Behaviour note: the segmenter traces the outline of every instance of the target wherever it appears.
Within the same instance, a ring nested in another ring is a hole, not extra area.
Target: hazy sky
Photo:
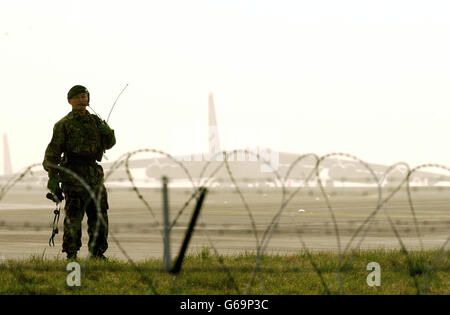
[[[111,116],[110,125],[116,131],[117,145],[106,154],[113,160],[126,151],[142,148],[154,148],[176,153],[207,151],[207,124],[208,92],[214,92],[218,123],[224,148],[260,145],[287,152],[323,154],[336,151],[351,153],[369,162],[390,164],[404,160],[413,166],[428,162],[450,165],[450,147],[447,143],[450,127],[450,9],[448,1],[298,1],[233,1],[110,1],[35,1],[1,0],[0,7],[0,133],[8,133],[14,170],[42,161],[45,149],[51,137],[53,124],[72,110],[66,99],[67,91],[75,84],[85,85],[91,91],[91,106],[105,119],[115,99],[125,84],[129,84]],[[226,137],[236,130],[241,131],[239,137]]]

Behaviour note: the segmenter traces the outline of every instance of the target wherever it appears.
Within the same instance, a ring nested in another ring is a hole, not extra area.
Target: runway
[[[200,251],[206,245],[221,254],[232,254],[256,251],[258,247],[264,248],[265,253],[291,254],[306,248],[313,251],[342,251],[358,248],[367,249],[382,248],[389,249],[400,248],[400,240],[407,249],[450,248],[448,240],[450,233],[450,190],[446,188],[416,188],[412,192],[413,209],[410,205],[404,188],[375,213],[379,196],[373,188],[357,188],[345,189],[331,188],[327,190],[327,202],[318,188],[303,188],[280,211],[283,196],[280,189],[261,189],[243,190],[239,193],[232,189],[213,188],[208,193],[189,247],[190,252]],[[49,247],[48,243],[52,227],[54,204],[46,199],[44,190],[17,188],[10,191],[0,203],[0,260],[26,258],[33,254],[49,258],[65,257],[61,251],[64,216],[62,212],[59,224],[60,233],[55,238],[56,247]],[[130,259],[138,261],[148,258],[162,258],[163,251],[162,230],[162,194],[160,189],[145,189],[141,191],[150,208],[146,207],[132,190],[112,188],[108,190],[110,208],[108,213],[110,227],[108,256],[123,260]],[[171,257],[176,258],[195,205],[192,201],[180,215],[171,232]],[[173,188],[169,190],[170,220],[174,220],[194,190],[186,188]],[[79,254],[80,258],[87,256],[87,227],[85,218],[83,222],[83,246]],[[285,202],[295,190],[291,188],[284,197]],[[391,191],[387,190],[383,192],[383,198],[387,197]],[[269,228],[272,221],[276,224]]]

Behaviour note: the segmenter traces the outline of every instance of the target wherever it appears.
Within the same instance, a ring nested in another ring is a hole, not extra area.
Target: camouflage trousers
[[[89,251],[92,255],[97,256],[101,255],[107,250],[108,246],[107,240],[108,234],[108,222],[107,209],[109,208],[107,198],[107,194],[105,186],[103,185],[101,197],[99,201],[100,209],[97,209],[95,201],[91,197],[89,193],[84,189],[73,189],[63,187],[66,200],[65,209],[64,230],[62,251],[68,254],[74,254],[81,248],[82,244],[81,240],[82,234],[82,221],[86,212],[87,217],[89,241],[88,245]],[[98,188],[94,192],[98,197]]]

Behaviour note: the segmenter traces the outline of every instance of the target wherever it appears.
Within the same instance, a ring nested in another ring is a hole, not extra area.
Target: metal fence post
[[[199,190],[200,194],[192,217],[187,231],[179,254],[173,267],[170,273],[177,274],[180,272],[184,257],[186,252],[188,248],[189,242],[193,234],[197,219],[200,213],[206,193],[207,193],[207,189],[202,186]]]
[[[168,192],[168,178],[165,176],[162,177],[163,187],[163,210],[164,232],[164,252],[163,260],[165,267],[165,269],[168,273],[171,269],[171,264],[170,241],[170,230],[169,215]]]

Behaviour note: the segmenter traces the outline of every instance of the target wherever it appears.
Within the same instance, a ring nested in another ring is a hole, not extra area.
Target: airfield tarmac
[[[346,249],[373,249],[377,248],[400,249],[400,242],[393,230],[393,225],[406,248],[411,250],[444,248],[450,250],[450,212],[449,208],[450,188],[415,188],[411,191],[415,216],[414,220],[405,189],[400,190],[389,202],[374,215],[368,228],[362,230],[347,248],[348,243],[354,233],[376,208],[378,196],[374,188],[327,188],[327,197],[332,207],[331,212],[319,188],[302,188],[285,207],[275,228],[264,238],[269,225],[280,210],[282,199],[281,189],[263,188],[242,191],[242,195],[231,188],[225,189],[211,188],[206,197],[199,220],[189,246],[189,252],[199,252],[204,247],[209,247],[221,254],[255,253],[258,244],[267,244],[264,253],[291,254],[304,249],[302,242],[311,251],[342,251]],[[55,248],[48,245],[51,233],[55,204],[45,199],[46,190],[17,187],[10,190],[0,202],[0,260],[25,258],[36,255],[52,258],[57,257],[66,258],[61,252],[64,215],[62,211],[59,223],[59,233],[55,238]],[[106,255],[117,259],[139,261],[149,258],[163,258],[162,222],[162,194],[160,189],[142,189],[141,193],[149,204],[149,210],[131,189],[109,188],[109,248]],[[195,205],[193,200],[180,215],[171,232],[171,256],[175,259],[181,245]],[[186,188],[171,188],[169,192],[170,220],[174,219],[194,190]],[[88,256],[86,215],[83,222],[83,246],[79,254],[80,258]],[[393,190],[383,188],[383,198]],[[286,199],[296,189],[291,188],[287,193]],[[332,213],[336,219],[337,229],[334,223]]]

